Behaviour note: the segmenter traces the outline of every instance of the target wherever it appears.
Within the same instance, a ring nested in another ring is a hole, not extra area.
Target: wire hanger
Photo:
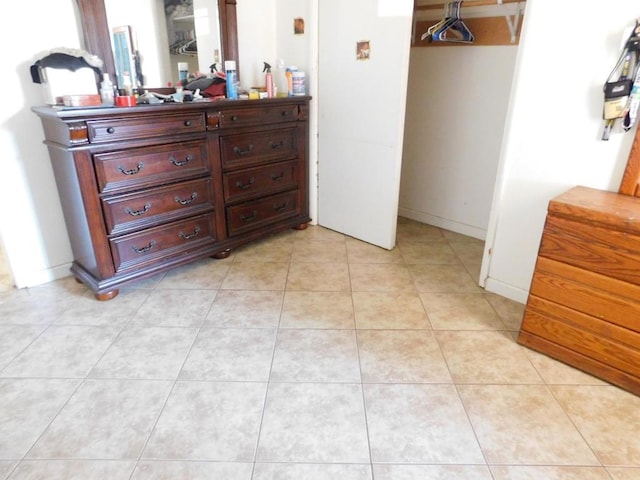
[[[423,41],[428,38],[431,43],[432,37],[434,32],[435,32],[440,28],[447,22],[449,21],[452,16],[452,3],[445,3],[445,9],[443,17],[440,21],[433,25],[428,28],[427,32],[422,34],[421,39]]]
[[[445,10],[445,18],[433,25],[421,36],[421,41],[428,37],[430,41],[441,41],[461,43],[473,43],[476,38],[461,18],[460,11],[463,1],[454,1],[447,4]]]

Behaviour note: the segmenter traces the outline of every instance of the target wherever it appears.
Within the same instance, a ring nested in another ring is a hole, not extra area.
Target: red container
[[[136,97],[134,96],[118,96],[116,97],[115,98],[115,102],[116,106],[125,107],[126,107],[136,106]]]

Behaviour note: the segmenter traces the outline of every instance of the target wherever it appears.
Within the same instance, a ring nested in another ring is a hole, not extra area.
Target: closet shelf
[[[526,0],[467,0],[460,3],[460,8],[471,9],[465,14],[465,18],[473,17],[471,18],[488,19],[494,17],[505,17],[511,44],[516,44],[522,15],[526,4]],[[414,3],[414,34],[419,16],[424,19],[432,17],[439,10],[444,10],[452,1],[419,5],[416,0]],[[499,9],[497,14],[495,9],[490,7],[495,7]],[[414,36],[412,44],[416,44]]]
[[[489,6],[510,4],[515,3],[520,3],[524,0],[466,0],[460,7],[470,7]],[[439,3],[423,5],[415,5],[413,9],[417,11],[422,10],[434,10],[438,9],[442,10],[449,2],[444,3]]]

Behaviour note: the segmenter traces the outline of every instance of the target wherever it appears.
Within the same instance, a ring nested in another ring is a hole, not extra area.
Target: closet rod
[[[495,0],[468,0],[463,2],[462,7],[492,6],[495,5],[507,4],[516,3],[520,3],[524,0],[501,0],[503,1]],[[414,6],[414,10],[426,10],[443,9],[448,3],[437,3],[439,4],[419,5]]]

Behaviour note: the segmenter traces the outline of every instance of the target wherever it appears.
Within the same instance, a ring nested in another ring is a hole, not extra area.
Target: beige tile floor
[[[480,241],[400,218],[397,248],[388,252],[319,227],[285,233],[237,250],[228,260],[204,260],[130,286],[111,302],[97,302],[84,287],[69,278],[27,290],[0,290],[0,479],[61,479],[386,480],[640,480],[640,398],[515,344],[524,306],[481,290],[476,284],[483,247]]]

